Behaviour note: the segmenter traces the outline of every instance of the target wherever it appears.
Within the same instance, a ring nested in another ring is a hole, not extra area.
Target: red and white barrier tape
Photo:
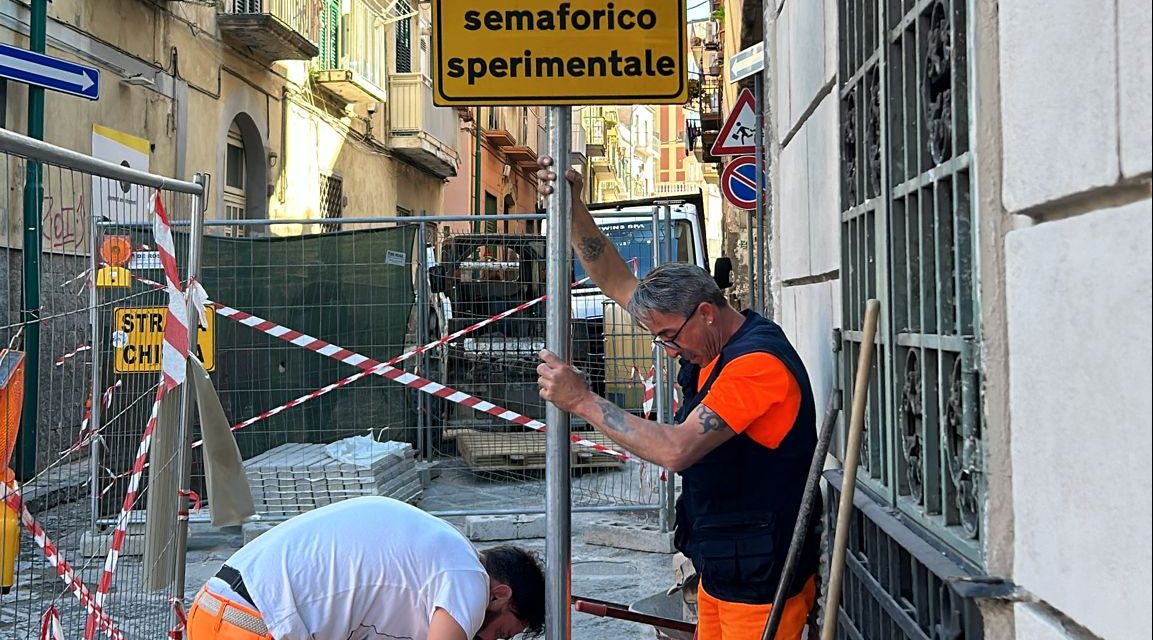
[[[198,512],[201,508],[201,499],[198,493],[192,490],[180,490],[177,494],[181,497],[187,498],[187,500],[192,502],[191,511]],[[178,512],[178,520],[188,520],[190,512],[187,508],[181,508]]]
[[[442,345],[528,308],[546,299],[547,295],[534,299],[426,344],[415,348],[385,362],[299,397],[232,426],[233,431],[239,430],[345,386],[375,373],[374,368],[395,365],[412,357]],[[254,324],[247,319],[254,317],[224,305],[213,303],[222,316],[238,320],[243,324],[277,337],[282,337],[271,332],[276,325],[266,321]],[[294,336],[283,335],[286,340],[293,341],[304,334],[293,332]],[[306,348],[321,352],[321,348],[304,344]],[[585,277],[572,285],[577,286],[589,280]],[[194,449],[202,443],[198,441],[193,444]]]
[[[45,613],[42,619],[41,625],[40,640],[65,640],[59,614],[55,605],[51,605]]]
[[[162,369],[163,386],[169,391],[185,381],[187,365],[186,364],[189,351],[189,329],[188,304],[181,287],[181,282],[175,256],[175,248],[170,224],[161,197],[161,192],[157,189],[152,200],[153,216],[153,231],[166,281],[165,288],[168,294],[168,303],[164,326],[161,365]]]
[[[129,515],[135,502],[137,492],[139,488],[153,433],[157,422],[160,403],[167,390],[162,384],[157,390],[151,413],[143,434],[133,466],[126,495],[113,532],[112,542],[97,588],[95,596],[97,606],[103,606],[105,599],[110,588],[112,579],[125,538]],[[87,640],[91,640],[90,630],[94,635],[93,621],[91,615],[84,635]]]
[[[187,627],[187,617],[182,602],[176,597],[170,599],[176,621],[175,626],[168,632],[167,637],[171,640],[183,640],[185,631]]]
[[[69,360],[84,352],[91,350],[91,345],[81,344],[76,349],[61,356],[55,361],[55,366],[59,367]]]
[[[468,394],[375,360],[368,357],[253,315],[217,303],[216,310],[223,316],[277,338],[362,369],[364,373],[381,376],[417,390],[537,431],[544,431],[546,427],[544,423]],[[633,459],[629,455],[598,443],[572,435],[571,439],[573,443],[626,460]],[[359,374],[350,377],[293,401],[294,406],[364,376]]]
[[[524,310],[544,300],[548,297],[541,296],[400,355],[383,363],[327,342],[217,302],[210,302],[220,315],[282,340],[362,369],[362,373],[355,374],[236,424],[230,428],[235,431],[251,425],[356,381],[368,375],[379,375],[424,392],[532,429],[543,431],[546,426],[541,422],[416,375],[395,369],[391,366]],[[631,459],[628,455],[600,444],[573,436],[574,443],[616,456],[624,460]],[[160,283],[139,277],[138,282],[160,288]],[[591,280],[587,277],[571,284],[575,287]],[[202,441],[196,441],[192,447],[202,446]],[[633,263],[635,272],[636,262],[634,258]]]
[[[370,368],[304,395],[232,426],[233,431],[239,430],[292,408],[375,373],[372,369],[382,366],[391,366],[447,343],[526,309],[545,300],[547,296],[540,297],[517,306],[409,351],[376,366],[368,365]],[[276,324],[258,319],[245,313],[218,303],[212,303],[222,316],[231,318],[256,329],[294,343],[303,335],[296,332],[285,333],[286,329],[278,334],[273,332]],[[319,343],[307,343],[300,345],[326,355]],[[590,279],[586,277],[573,283],[574,287],[586,282]],[[331,356],[340,359],[346,354],[340,354],[334,351]],[[192,447],[200,446],[202,442],[196,441]]]
[[[92,593],[82,582],[60,552],[58,548],[24,505],[17,488],[7,483],[0,483],[0,493],[6,505],[21,516],[22,523],[31,535],[36,545],[41,548],[47,560],[71,592],[77,597],[81,604],[95,619],[100,628],[104,629],[110,640],[124,640],[122,633],[103,610],[101,606],[95,603]]]
[[[79,274],[68,280],[58,285],[62,288],[67,286],[72,283],[88,277],[92,272],[92,268],[87,268]]]
[[[641,374],[639,368],[634,364],[632,367],[632,378],[641,382],[644,388],[643,401],[642,409],[645,416],[649,416],[653,414],[653,409],[655,398],[655,365],[650,366],[648,377],[644,378]],[[673,412],[679,411],[679,394],[674,387],[673,394]]]
[[[168,303],[165,317],[161,361],[161,383],[157,390],[150,417],[144,431],[133,467],[123,505],[114,530],[111,544],[95,596],[97,606],[102,606],[106,598],[125,538],[128,518],[136,498],[157,418],[160,403],[165,393],[174,389],[185,381],[189,348],[189,331],[188,302],[182,289],[171,227],[158,188],[152,197],[153,233],[165,278],[164,288],[168,295]],[[96,630],[94,617],[89,614],[84,635],[84,640],[92,640]]]
[[[66,450],[60,453],[61,456],[67,456],[89,444],[91,438],[96,436],[97,433],[87,434],[87,430],[91,419],[91,409],[90,407],[85,410],[85,415],[80,426],[76,442]],[[114,384],[107,388],[102,397],[102,406],[106,409],[110,407],[114,390],[121,387],[124,381],[118,379]]]

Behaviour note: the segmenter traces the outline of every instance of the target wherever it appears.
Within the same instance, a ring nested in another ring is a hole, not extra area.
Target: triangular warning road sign
[[[718,156],[731,156],[752,154],[756,152],[755,144],[756,106],[752,92],[747,88],[742,90],[710,151],[711,155]]]

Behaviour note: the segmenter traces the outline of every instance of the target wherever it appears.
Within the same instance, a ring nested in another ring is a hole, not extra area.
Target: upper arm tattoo
[[[591,262],[597,261],[604,253],[606,242],[604,238],[599,236],[588,236],[580,238],[579,247],[580,251],[584,260]]]
[[[699,411],[699,417],[702,427],[701,435],[716,431],[731,429],[720,416],[708,407],[702,404]]]
[[[632,428],[628,426],[626,422],[628,415],[625,411],[606,399],[599,398],[595,401],[602,412],[604,426],[615,431],[623,433],[631,432]]]

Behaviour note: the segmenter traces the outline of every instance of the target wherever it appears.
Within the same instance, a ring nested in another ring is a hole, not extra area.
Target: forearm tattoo
[[[606,242],[604,238],[596,236],[590,237],[582,237],[579,243],[579,249],[584,260],[591,262],[597,261],[602,255],[605,249]]]
[[[596,402],[602,413],[603,421],[606,428],[622,433],[629,433],[633,429],[626,424],[628,414],[611,402],[602,398],[598,398]]]
[[[702,427],[702,434],[707,434],[711,432],[730,428],[728,426],[720,416],[706,406],[702,405],[699,412],[699,417]]]

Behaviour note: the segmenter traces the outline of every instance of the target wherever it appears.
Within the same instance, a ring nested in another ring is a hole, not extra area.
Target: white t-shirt
[[[278,640],[425,640],[435,608],[444,608],[472,639],[482,625],[489,596],[489,579],[472,544],[451,525],[411,505],[384,497],[363,497],[342,501],[293,518],[277,526],[236,552],[226,563],[239,572],[271,635]]]

